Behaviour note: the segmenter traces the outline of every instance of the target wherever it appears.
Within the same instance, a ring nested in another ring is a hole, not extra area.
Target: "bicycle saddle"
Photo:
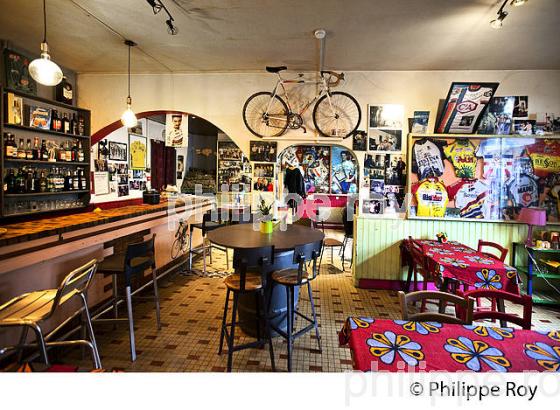
[[[267,72],[272,73],[277,73],[281,71],[285,70],[288,68],[285,66],[277,66],[271,67],[273,66],[267,66],[266,69]]]

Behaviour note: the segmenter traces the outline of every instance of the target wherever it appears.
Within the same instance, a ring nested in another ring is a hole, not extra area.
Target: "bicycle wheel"
[[[359,126],[361,119],[361,110],[359,105],[355,98],[344,92],[331,92],[319,99],[315,105],[313,112],[313,123],[318,132],[327,137],[340,137],[345,138],[351,135]]]
[[[172,259],[176,259],[183,251],[183,245],[181,240],[179,239],[181,238],[176,238],[173,243],[172,245],[171,252],[171,257]]]
[[[245,103],[243,109],[243,119],[246,126],[250,132],[259,137],[273,137],[282,135],[286,131],[288,124],[287,120],[288,116],[288,108],[286,103],[277,95],[272,98],[273,93],[267,92],[258,92],[249,97]]]

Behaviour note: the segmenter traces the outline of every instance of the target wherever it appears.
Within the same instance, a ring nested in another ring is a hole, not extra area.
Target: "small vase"
[[[273,232],[273,221],[261,221],[260,224],[260,232],[264,234],[269,234]]]

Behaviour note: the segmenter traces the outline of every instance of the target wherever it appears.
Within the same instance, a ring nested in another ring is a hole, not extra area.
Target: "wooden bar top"
[[[25,222],[10,224],[0,224],[0,228],[7,228],[7,233],[0,235],[0,247],[33,240],[55,235],[59,235],[68,232],[100,225],[136,217],[148,214],[180,208],[201,205],[205,203],[209,203],[208,199],[200,198],[193,198],[186,201],[181,199],[175,200],[174,206],[169,202],[165,201],[157,205],[142,204],[104,210],[97,212],[87,212],[49,218],[44,218]]]

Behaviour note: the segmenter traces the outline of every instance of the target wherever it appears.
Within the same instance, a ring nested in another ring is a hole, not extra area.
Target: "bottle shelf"
[[[33,215],[37,214],[54,213],[52,212],[67,211],[78,210],[87,208],[88,205],[81,205],[83,206],[65,208],[55,209],[42,210],[30,211],[23,212],[9,213],[5,214],[6,217],[16,217]]]
[[[86,109],[80,108],[76,106],[53,100],[41,97],[16,90],[9,88],[5,88],[4,91],[6,93],[11,93],[17,96],[28,99],[44,103],[53,106],[65,109],[76,112],[83,111],[87,111]]]
[[[49,161],[35,160],[22,159],[5,157],[4,160],[6,162],[14,162],[30,164],[58,165],[61,166],[65,165],[82,166],[86,166],[89,164],[85,162],[75,162],[57,161],[53,162]]]
[[[35,132],[52,135],[62,137],[89,140],[90,137],[85,135],[84,136],[49,130],[38,128],[22,125],[4,123],[3,126],[5,128],[17,129],[31,132]]]
[[[87,190],[73,190],[69,191],[65,191],[45,192],[38,192],[24,193],[8,194],[4,194],[5,199],[6,198],[13,198],[41,196],[55,195],[74,194],[79,194],[88,193],[91,191]]]

